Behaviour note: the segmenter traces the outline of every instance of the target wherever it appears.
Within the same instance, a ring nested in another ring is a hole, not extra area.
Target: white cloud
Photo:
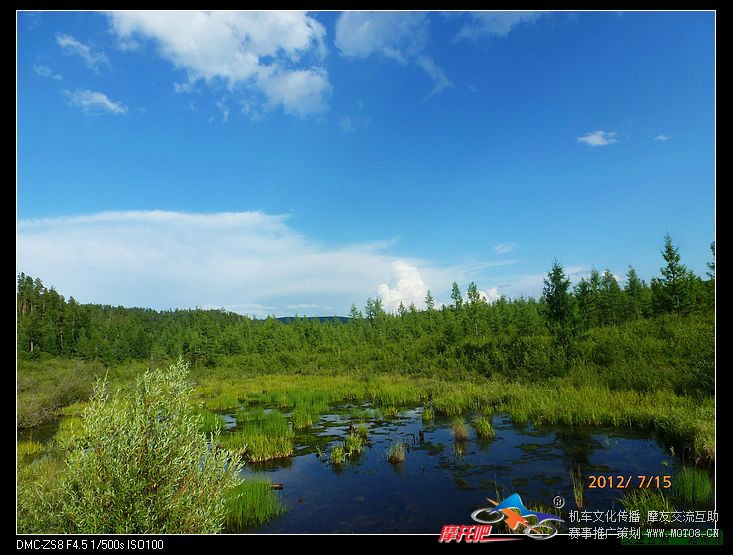
[[[123,114],[127,112],[128,108],[119,102],[115,102],[109,99],[106,94],[100,92],[83,89],[78,89],[72,92],[67,90],[62,92],[67,96],[70,105],[81,108],[84,113],[91,114],[107,113],[118,114]]]
[[[500,295],[497,287],[492,287],[486,290],[479,290],[479,296],[483,299],[488,303],[492,303],[499,299]]]
[[[52,69],[47,66],[43,65],[34,65],[33,69],[35,73],[42,77],[49,78],[56,80],[62,80],[63,76],[61,74],[55,73]]]
[[[417,306],[424,306],[424,300],[428,287],[424,281],[418,268],[402,260],[398,260],[392,263],[393,274],[397,279],[396,287],[390,288],[386,282],[379,285],[377,290],[380,298],[383,302],[384,309],[389,312],[394,312],[399,306],[401,301],[406,307],[413,303]]]
[[[618,141],[616,132],[609,132],[600,130],[596,130],[585,135],[577,138],[577,141],[593,147],[600,146],[605,146],[616,143]]]
[[[67,34],[58,34],[56,37],[57,44],[67,53],[81,57],[89,68],[98,71],[101,66],[109,66],[109,61],[107,57],[104,53],[95,51],[92,47],[83,43],[72,36]]]
[[[454,87],[453,83],[448,79],[443,70],[436,65],[433,59],[424,55],[417,58],[416,63],[421,68],[431,77],[435,83],[433,88],[424,100],[427,101],[432,97],[445,89]]]
[[[428,21],[426,12],[343,12],[337,21],[335,43],[342,55],[348,58],[366,58],[373,55],[381,55],[404,65],[415,62],[434,82],[433,88],[425,99],[426,100],[445,89],[454,86],[441,68],[436,65],[433,59],[423,53],[428,37]]]
[[[467,39],[474,40],[485,37],[497,37],[501,38],[505,37],[517,26],[522,23],[535,21],[546,14],[542,12],[534,12],[528,11],[522,12],[502,11],[490,11],[486,12],[472,12],[468,13],[469,21],[462,26],[456,36],[456,40]]]
[[[228,107],[225,101],[226,100],[222,98],[221,100],[216,103],[217,107],[221,111],[222,115],[222,121],[226,123],[228,120],[230,112]]]
[[[362,116],[344,116],[339,119],[338,122],[339,127],[345,132],[350,133],[355,131],[359,128],[368,126],[370,122],[370,119]]]
[[[498,254],[505,254],[511,252],[516,247],[516,243],[500,243],[493,247],[494,251]]]
[[[673,135],[661,134],[659,134],[655,136],[653,140],[656,141],[660,141],[665,142],[663,141],[668,141],[673,138]]]
[[[198,81],[202,81],[210,86],[223,85],[231,92],[236,90],[249,93],[253,97],[264,96],[264,105],[270,108],[281,106],[287,113],[304,116],[325,110],[331,89],[325,69],[312,64],[321,61],[325,54],[325,29],[318,21],[304,12],[288,11],[263,11],[163,12],[147,11],[143,12],[113,12],[108,14],[114,31],[121,40],[148,39],[155,42],[159,55],[168,60],[177,68],[186,72],[187,82],[173,85],[178,92],[190,92]]]
[[[221,307],[262,316],[269,314],[292,315],[297,304],[299,313],[318,314],[346,314],[352,302],[362,305],[367,297],[374,296],[385,281],[396,279],[397,285],[388,289],[390,306],[394,298],[421,303],[428,283],[435,287],[434,292],[448,291],[453,280],[465,281],[468,275],[462,267],[438,267],[429,261],[392,256],[384,253],[385,243],[375,243],[328,247],[303,236],[288,225],[286,216],[251,212],[201,214],[164,211],[133,211],[129,212],[105,212],[83,216],[25,220],[19,222],[18,269],[53,285],[64,295],[72,295],[81,302],[94,302],[158,308],[185,307]],[[306,309],[305,304],[319,306]]]

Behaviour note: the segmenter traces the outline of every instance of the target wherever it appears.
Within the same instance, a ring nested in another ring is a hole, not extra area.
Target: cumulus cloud
[[[335,44],[343,56],[349,58],[366,58],[373,55],[380,55],[393,60],[403,65],[414,63],[424,71],[434,83],[433,88],[425,99],[426,100],[445,89],[454,86],[441,68],[437,66],[433,59],[423,53],[428,37],[428,21],[426,12],[343,12],[337,21]]]
[[[281,106],[286,113],[303,116],[321,112],[327,108],[327,100],[331,90],[326,70],[318,65],[325,55],[325,29],[318,21],[304,12],[290,11],[261,11],[163,12],[148,11],[144,12],[113,12],[108,14],[114,33],[126,44],[149,40],[156,44],[158,54],[186,73],[187,82],[175,84],[177,92],[190,92],[199,81],[211,86],[222,85],[232,91],[246,92],[252,97],[265,97],[261,104],[270,108]]]
[[[659,134],[655,136],[653,140],[656,141],[661,141],[663,142],[668,141],[673,138],[673,135],[661,134]]]
[[[56,80],[62,80],[63,76],[55,72],[47,66],[43,65],[34,65],[33,69],[36,74],[42,77],[49,78]]]
[[[456,36],[457,40],[467,39],[474,40],[486,37],[495,37],[504,38],[516,27],[521,24],[535,21],[544,15],[544,12],[489,11],[487,12],[472,12],[468,13],[469,20],[461,27]]]
[[[392,271],[397,281],[394,287],[390,287],[387,283],[383,283],[378,286],[378,294],[383,303],[384,309],[389,312],[393,312],[398,308],[400,303],[403,303],[406,307],[413,303],[417,306],[424,306],[424,300],[428,287],[424,281],[420,272],[417,267],[402,260],[398,260],[392,263]]]
[[[498,254],[505,254],[511,252],[516,247],[516,243],[500,243],[493,247],[494,251]]]
[[[612,145],[618,141],[616,132],[609,132],[600,130],[596,130],[585,135],[577,138],[577,141],[592,147]]]
[[[127,106],[119,102],[115,102],[109,99],[106,94],[100,92],[83,89],[78,89],[74,91],[62,91],[67,98],[70,105],[81,108],[84,113],[89,114],[94,114],[109,113],[118,115],[125,114],[128,110]]]
[[[96,51],[90,46],[78,40],[72,36],[67,34],[58,34],[56,37],[56,42],[67,54],[79,56],[89,68],[97,71],[103,66],[108,66],[110,62],[104,53]]]
[[[380,284],[397,283],[386,291],[389,306],[400,301],[421,303],[429,282],[438,291],[448,291],[453,279],[466,280],[466,270],[459,267],[440,267],[426,260],[408,259],[385,254],[385,243],[361,244],[329,247],[312,240],[290,228],[286,216],[251,212],[239,212],[204,214],[163,211],[133,211],[129,212],[105,212],[83,216],[24,220],[19,221],[18,270],[40,277],[65,295],[72,295],[80,301],[151,307],[161,309],[176,307],[219,307],[260,316],[269,314],[292,315],[296,309],[301,314],[323,315],[346,314],[352,302],[361,304],[369,297],[386,292]]]

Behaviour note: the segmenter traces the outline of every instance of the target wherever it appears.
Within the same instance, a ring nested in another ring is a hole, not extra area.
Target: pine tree
[[[463,301],[460,289],[457,283],[454,281],[452,285],[451,298],[453,301],[453,307],[455,311],[459,311],[463,305]]]
[[[564,269],[559,262],[555,259],[547,277],[544,279],[543,296],[548,324],[552,332],[560,339],[562,343],[566,344],[572,334],[573,314],[572,298],[569,292],[570,281],[564,273]]]
[[[434,309],[435,303],[433,295],[430,289],[428,289],[426,293],[425,299],[426,307],[428,311],[432,311]]]
[[[625,315],[627,319],[640,319],[643,315],[643,296],[644,284],[633,267],[630,264],[626,276],[626,281],[624,290],[626,300],[625,309]]]
[[[689,273],[686,267],[681,263],[678,248],[673,245],[671,236],[667,232],[664,239],[664,248],[662,252],[666,265],[661,268],[662,277],[660,281],[662,298],[662,302],[660,304],[666,311],[681,315],[690,311],[692,302],[690,287]]]

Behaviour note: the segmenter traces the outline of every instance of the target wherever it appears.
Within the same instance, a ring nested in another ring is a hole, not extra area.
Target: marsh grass
[[[343,445],[336,445],[332,447],[330,454],[329,460],[332,465],[338,466],[343,464],[346,460],[346,452]]]
[[[434,420],[434,416],[435,416],[433,411],[430,407],[426,407],[423,411],[421,417],[423,422],[430,422]]]
[[[201,427],[201,431],[208,434],[221,430],[224,426],[224,422],[221,417],[217,414],[211,412],[204,409],[201,409],[199,412],[202,418]]]
[[[393,406],[389,406],[384,408],[383,407],[382,414],[385,419],[392,419],[396,418],[399,414],[399,409]]]
[[[367,424],[363,422],[360,422],[355,428],[355,432],[363,441],[367,438],[369,433],[369,429]]]
[[[584,479],[579,465],[577,471],[571,470],[570,473],[571,480],[574,499],[576,504],[576,507],[580,509],[583,508],[584,502]]]
[[[393,444],[388,448],[387,455],[387,459],[389,463],[396,464],[400,464],[404,462],[405,458],[406,449],[404,443],[399,442]]]
[[[225,498],[225,531],[230,532],[242,532],[259,525],[285,512],[285,507],[276,492],[271,490],[271,481],[246,479],[227,491]]]
[[[697,506],[709,502],[713,494],[713,484],[707,471],[691,467],[685,467],[674,475],[672,485],[672,494],[674,498],[691,506]]]
[[[39,442],[32,440],[24,440],[17,442],[17,456],[28,456],[40,454],[44,451],[44,446]]]
[[[474,420],[473,425],[478,437],[486,439],[495,437],[496,433],[492,425],[491,419],[484,416],[480,416]]]
[[[344,450],[346,454],[350,457],[354,457],[360,455],[364,449],[365,446],[363,438],[359,435],[355,433],[351,433],[345,437],[344,442]]]
[[[238,424],[237,429],[231,432],[223,433],[219,438],[218,445],[230,450],[238,455],[251,462],[261,462],[269,460],[288,457],[293,454],[293,447],[292,440],[294,433],[283,414],[278,411],[267,412],[261,411],[238,411],[236,416]]]
[[[464,420],[459,418],[456,418],[451,422],[451,426],[453,434],[455,440],[460,442],[468,440],[469,436],[469,431]]]
[[[640,517],[640,522],[644,527],[648,522],[648,511],[669,512],[674,511],[674,507],[671,504],[668,497],[660,490],[652,488],[633,488],[626,491],[620,501],[623,507],[628,511],[639,511]],[[653,526],[668,526],[672,523],[664,523],[656,520],[654,523],[649,523]]]

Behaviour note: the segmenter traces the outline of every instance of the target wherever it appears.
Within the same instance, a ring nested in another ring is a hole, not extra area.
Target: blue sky
[[[630,262],[646,280],[658,273],[663,234],[669,230],[689,268],[703,275],[714,235],[714,13],[705,12],[272,13],[38,12],[18,14],[18,97],[18,268],[80,301],[155,307],[222,307],[252,315],[344,314],[353,301],[362,306],[367,296],[381,296],[388,308],[422,299],[427,288],[446,303],[453,279],[464,288],[474,279],[487,296],[539,295],[544,274],[556,256],[576,280],[595,266],[623,277]]]

